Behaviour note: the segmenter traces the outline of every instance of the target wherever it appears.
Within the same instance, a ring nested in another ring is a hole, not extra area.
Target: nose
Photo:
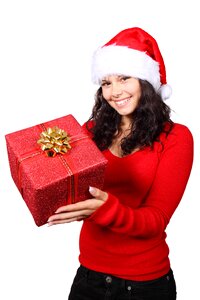
[[[122,91],[122,87],[120,83],[116,82],[117,83],[113,83],[112,86],[112,96],[117,98],[118,97],[122,94],[123,90]]]

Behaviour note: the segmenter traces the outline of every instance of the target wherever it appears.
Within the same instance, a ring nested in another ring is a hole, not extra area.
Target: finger
[[[105,201],[107,200],[108,194],[105,192],[97,188],[93,187],[89,187],[89,191],[91,195],[95,197],[97,199],[99,199]]]
[[[74,204],[70,204],[66,206],[63,206],[57,209],[55,213],[57,214],[58,213],[66,212],[70,211],[74,211],[78,210],[85,209],[87,205],[86,202],[88,200],[84,201],[84,203],[82,202],[78,202]]]
[[[66,213],[62,213],[51,216],[48,220],[48,222],[60,221],[65,220],[67,221],[68,219],[75,218],[79,217],[85,215],[83,216],[88,216],[92,214],[95,211],[90,209],[91,210],[87,210],[75,211]]]
[[[83,201],[75,203],[76,204],[70,204],[66,206],[63,206],[57,209],[55,213],[57,214],[67,212],[73,211],[77,211],[92,208],[90,209],[95,209],[95,205],[96,206],[100,205],[95,201],[93,200],[95,199],[90,199]]]
[[[60,220],[52,220],[47,222],[48,227],[49,226],[61,224],[74,222],[75,221],[81,221],[89,217],[87,216],[89,215],[79,215],[81,216],[66,219]]]
[[[49,226],[61,224],[70,223],[75,221],[79,221],[79,218],[70,218],[72,219],[63,220],[59,220],[48,222],[47,225]],[[82,220],[84,218],[82,215]]]

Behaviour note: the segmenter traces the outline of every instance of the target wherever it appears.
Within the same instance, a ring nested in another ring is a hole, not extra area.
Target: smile
[[[131,97],[124,99],[115,101],[116,106],[121,107],[125,105],[130,101]]]

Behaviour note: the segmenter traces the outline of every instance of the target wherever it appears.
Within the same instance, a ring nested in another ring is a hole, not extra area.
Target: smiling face
[[[141,88],[138,79],[131,77],[124,76],[118,75],[114,75],[103,78],[101,85],[102,87],[102,93],[104,98],[109,104],[112,107],[122,116],[127,117],[131,115],[134,111],[138,105],[141,95]]]

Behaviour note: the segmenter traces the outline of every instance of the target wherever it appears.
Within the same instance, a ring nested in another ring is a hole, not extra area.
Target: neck
[[[131,118],[128,116],[122,116],[121,123],[120,127],[122,131],[129,130],[131,127]]]

